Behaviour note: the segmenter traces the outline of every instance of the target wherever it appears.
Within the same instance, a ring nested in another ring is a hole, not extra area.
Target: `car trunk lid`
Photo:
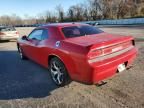
[[[84,47],[90,46],[95,44],[100,47],[101,46],[113,44],[120,43],[131,40],[134,38],[127,36],[115,35],[106,33],[102,33],[100,34],[93,35],[81,36],[83,37],[69,38],[65,39],[64,41],[71,43],[80,45],[81,46],[86,46]]]
[[[133,46],[132,43],[133,37],[129,36],[114,35],[106,33],[101,33],[101,34],[86,36],[74,38],[67,39],[64,41],[75,44],[88,48],[88,59],[92,59],[98,57],[110,54],[127,48]]]

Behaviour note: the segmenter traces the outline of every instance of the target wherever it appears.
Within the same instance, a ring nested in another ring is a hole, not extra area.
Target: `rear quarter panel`
[[[87,63],[88,63],[87,60],[86,56],[88,52],[88,51],[89,50],[84,47],[74,44],[69,43],[67,42],[61,41],[60,45],[59,47],[55,47],[55,50],[52,51],[54,52],[50,55],[56,55],[62,60],[66,67],[70,76],[73,80],[82,81],[90,82],[86,80],[89,80],[89,78],[87,78],[91,76],[90,73],[86,73],[89,72],[90,68]]]

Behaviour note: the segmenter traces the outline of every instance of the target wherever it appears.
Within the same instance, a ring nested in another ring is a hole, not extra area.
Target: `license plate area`
[[[126,70],[126,66],[123,62],[123,64],[118,65],[118,72],[124,72],[122,71]]]

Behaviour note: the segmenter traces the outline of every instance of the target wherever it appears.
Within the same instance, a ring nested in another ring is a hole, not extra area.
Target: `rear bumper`
[[[1,38],[0,36],[0,40],[7,40],[18,39],[20,37],[18,36],[2,36]]]
[[[133,62],[136,57],[137,53],[137,49],[135,48],[134,48],[130,50],[125,53],[122,54],[115,57],[100,61],[93,63],[90,64],[91,68],[92,66],[91,83],[95,84],[101,81],[111,77],[115,75],[117,72],[118,65],[125,63],[126,64],[126,68],[128,68]]]

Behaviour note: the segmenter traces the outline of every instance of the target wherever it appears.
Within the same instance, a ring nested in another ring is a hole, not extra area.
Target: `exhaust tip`
[[[98,88],[99,87],[102,86],[108,83],[104,81],[101,81],[95,84]]]

